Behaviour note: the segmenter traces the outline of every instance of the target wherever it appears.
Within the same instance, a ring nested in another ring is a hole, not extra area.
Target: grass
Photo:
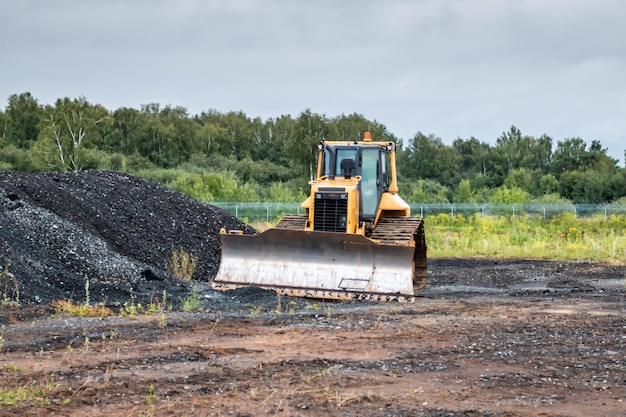
[[[589,260],[604,261],[614,264],[626,264],[626,215],[614,215],[609,217],[577,218],[574,214],[568,213],[547,220],[525,216],[484,217],[479,213],[471,216],[441,214],[436,216],[430,216],[425,219],[426,235],[429,257],[457,257],[461,258],[480,257],[570,260]]]
[[[17,279],[13,274],[9,272],[10,263],[11,262],[7,261],[4,267],[0,268],[0,286],[2,289],[2,296],[1,305],[15,305],[19,304],[19,299],[20,295],[19,288],[19,283]],[[0,260],[3,258],[0,254]]]
[[[189,254],[189,253],[182,248],[172,250],[171,258],[166,261],[166,268],[172,275],[190,282],[197,267],[198,258]]]
[[[75,303],[71,300],[55,300],[51,302],[51,307],[55,309],[56,314],[77,317],[99,317],[101,318],[115,315],[112,310],[102,304],[91,305],[83,303],[79,304]]]
[[[0,390],[0,406],[11,406],[26,407],[34,405],[46,405],[51,403],[51,401],[48,397],[56,390],[56,386],[51,379],[47,379],[41,383],[35,383],[22,386],[12,389],[5,390],[4,388]]]
[[[184,312],[203,312],[202,303],[202,298],[198,290],[197,285],[194,285],[190,294],[186,297],[180,299],[181,303],[181,310]]]
[[[53,300],[51,303],[51,307],[55,310],[56,314],[77,317],[98,317],[102,318],[114,315],[113,311],[104,305],[104,303],[99,303],[92,305],[90,304],[89,287],[89,281],[87,280],[85,284],[85,301],[79,304],[71,300]]]

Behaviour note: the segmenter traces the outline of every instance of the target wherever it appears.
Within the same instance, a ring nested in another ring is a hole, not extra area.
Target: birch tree
[[[57,100],[54,106],[45,106],[42,124],[43,128],[40,136],[43,136],[43,146],[44,156],[50,169],[78,172],[83,168],[84,149],[91,135],[95,133],[95,127],[100,123],[111,122],[108,111],[99,105],[91,105],[84,96],[72,100],[66,97]]]

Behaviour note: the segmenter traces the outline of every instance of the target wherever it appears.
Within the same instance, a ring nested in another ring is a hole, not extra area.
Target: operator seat
[[[342,175],[347,179],[351,178],[355,173],[356,167],[355,160],[353,159],[343,159],[341,162],[340,166]]]

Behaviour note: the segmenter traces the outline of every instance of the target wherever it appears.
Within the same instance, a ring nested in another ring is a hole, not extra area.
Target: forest
[[[408,203],[555,203],[626,204],[626,168],[620,167],[596,138],[590,142],[578,137],[555,140],[547,135],[536,137],[525,135],[513,125],[491,143],[474,137],[454,139],[450,145],[434,134],[418,132],[410,139],[396,137],[380,122],[368,119],[356,113],[331,117],[305,109],[297,117],[282,115],[266,120],[249,116],[241,111],[218,112],[212,109],[192,116],[184,107],[149,103],[138,109],[126,107],[110,110],[83,97],[58,99],[53,105],[42,105],[29,92],[9,96],[5,109],[0,111],[0,169],[31,172],[52,171],[109,170],[124,171],[168,186],[203,201],[297,202],[305,198],[316,160],[317,144],[322,140],[359,140],[365,131],[371,132],[374,141],[394,141],[397,145],[400,194]]]

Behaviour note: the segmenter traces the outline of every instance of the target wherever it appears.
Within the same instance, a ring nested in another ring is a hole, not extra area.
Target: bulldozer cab
[[[382,146],[355,144],[324,144],[318,175],[318,180],[326,176],[331,180],[338,180],[337,185],[341,186],[341,179],[348,180],[355,177],[359,180],[358,187],[360,199],[359,221],[373,222],[376,217],[382,193],[388,189],[389,175],[387,171],[388,161],[388,150]]]

